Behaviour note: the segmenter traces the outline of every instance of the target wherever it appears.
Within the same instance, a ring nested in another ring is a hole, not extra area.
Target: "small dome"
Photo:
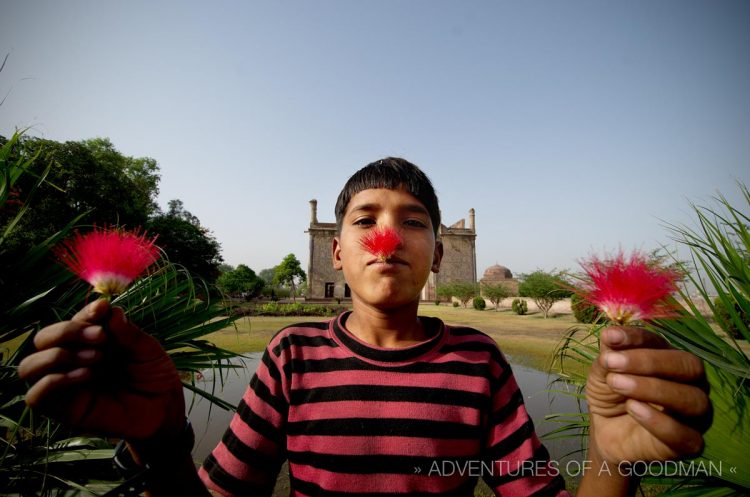
[[[512,272],[506,267],[497,264],[492,266],[491,266],[485,270],[483,279],[490,280],[495,280],[512,279],[513,277]]]

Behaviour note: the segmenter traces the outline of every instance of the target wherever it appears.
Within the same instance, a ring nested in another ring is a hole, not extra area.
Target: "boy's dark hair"
[[[367,189],[383,188],[394,190],[403,188],[420,201],[425,207],[429,214],[436,235],[440,225],[440,213],[437,196],[429,179],[417,166],[402,158],[389,157],[371,163],[361,169],[351,176],[343,188],[338,197],[335,208],[337,232],[341,232],[343,218],[349,203],[356,194]]]

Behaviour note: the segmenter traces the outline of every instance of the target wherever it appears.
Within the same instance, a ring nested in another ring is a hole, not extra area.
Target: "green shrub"
[[[437,306],[439,306],[441,302],[439,299],[435,299],[434,304]]]
[[[473,304],[474,309],[479,310],[483,310],[486,308],[486,304],[485,299],[480,296],[474,297]]]
[[[519,315],[525,315],[528,311],[528,303],[523,299],[517,298],[512,301],[512,311]]]
[[[579,295],[574,293],[571,297],[571,309],[577,321],[583,323],[593,323],[598,320],[601,314],[597,307],[590,303]]]
[[[269,299],[273,301],[277,301],[281,299],[286,299],[291,297],[291,293],[289,289],[280,287],[270,286],[265,286],[262,290],[260,294],[264,297]]]
[[[745,329],[750,329],[750,319],[746,313],[741,308],[738,303],[734,302],[734,310],[741,323],[735,321],[726,306],[723,300],[717,297],[714,301],[714,315],[717,323],[730,335],[736,339],[742,339],[744,337],[740,330],[740,326],[744,325]]]
[[[459,307],[460,305],[458,301],[453,301],[452,305],[454,306],[452,307]]]
[[[268,302],[270,303],[244,305],[236,307],[232,310],[232,315],[251,316],[319,316],[326,317],[335,316],[348,309],[344,306],[334,305],[292,303],[284,304],[276,302]]]

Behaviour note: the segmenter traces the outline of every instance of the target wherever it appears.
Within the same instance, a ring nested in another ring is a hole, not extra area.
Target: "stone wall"
[[[308,297],[312,299],[326,299],[326,283],[333,283],[334,287],[333,292],[328,298],[343,298],[346,291],[343,273],[333,268],[332,253],[332,241],[335,234],[335,224],[329,223],[319,223],[311,226],[308,230],[310,237],[310,249],[308,269],[308,286],[309,290]]]
[[[476,282],[476,273],[474,237],[449,234],[445,234],[441,237],[443,243],[444,251],[444,255],[441,263],[440,272],[437,277],[438,284],[453,282]]]

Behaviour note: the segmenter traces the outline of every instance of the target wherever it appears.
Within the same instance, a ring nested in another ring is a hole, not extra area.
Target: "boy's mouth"
[[[373,265],[383,265],[387,266],[392,265],[408,265],[406,261],[398,257],[394,256],[391,256],[384,260],[380,258],[374,258],[368,261],[367,264],[368,266]]]

